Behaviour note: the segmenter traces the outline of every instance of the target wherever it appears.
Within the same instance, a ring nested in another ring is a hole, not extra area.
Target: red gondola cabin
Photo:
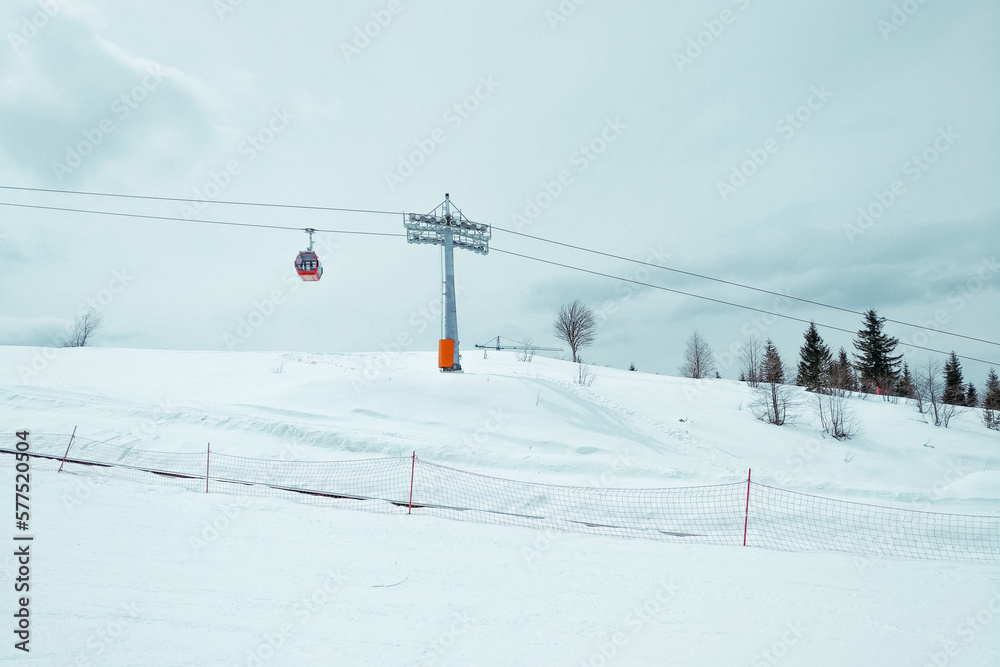
[[[295,267],[298,274],[303,281],[319,281],[323,272],[322,266],[316,253],[311,251],[301,251],[298,255],[295,261]]]

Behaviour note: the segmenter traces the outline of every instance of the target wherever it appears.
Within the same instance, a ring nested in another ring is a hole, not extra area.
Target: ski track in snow
[[[13,409],[43,406],[50,410],[81,409],[98,412],[112,418],[129,418],[138,426],[147,420],[154,420],[159,424],[184,424],[246,433],[251,436],[265,434],[286,439],[298,445],[309,445],[334,451],[341,449],[355,453],[385,454],[403,444],[407,446],[421,443],[403,434],[380,431],[372,433],[370,437],[352,437],[316,422],[328,422],[332,419],[326,415],[255,405],[231,405],[244,409],[239,411],[203,403],[188,405],[171,402],[168,406],[153,403],[53,389],[39,389],[23,386],[0,386],[0,395]],[[142,450],[145,440],[137,435],[125,433],[121,437],[127,439],[124,446],[134,446]],[[263,414],[270,414],[274,418],[266,418]],[[355,413],[364,414],[362,409]]]
[[[614,401],[583,385],[566,381],[555,381],[565,386],[572,392],[588,400],[593,404],[611,411],[621,417],[621,421],[634,431],[642,433],[653,440],[656,444],[655,448],[679,453],[694,460],[707,460],[712,467],[731,473],[734,477],[738,477],[744,466],[743,461],[715,447],[705,446],[695,437],[686,431],[670,427],[646,414]]]

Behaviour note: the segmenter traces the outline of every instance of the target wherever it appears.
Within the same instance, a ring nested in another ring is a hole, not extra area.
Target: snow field
[[[307,506],[276,499],[223,496],[110,480],[89,484],[84,477],[44,471],[36,475],[33,659],[52,665],[369,665],[499,665],[934,664],[930,656],[954,648],[946,664],[994,664],[1000,649],[994,618],[1000,590],[997,568],[953,563],[867,559],[838,554],[786,554],[754,549],[669,544],[474,524],[401,514],[394,516]]]
[[[867,665],[1000,665],[1000,567],[984,565],[666,543],[318,507],[272,498],[207,494],[38,468],[32,476],[32,659],[44,665]],[[466,353],[463,376],[437,374],[432,353],[379,354],[225,353],[100,349],[64,350],[0,347],[0,420],[3,430],[77,434],[150,450],[223,453],[267,459],[324,460],[408,455],[414,450],[425,460],[510,479],[585,486],[662,487],[740,481],[750,466],[758,482],[829,497],[924,510],[1000,514],[997,437],[966,413],[945,430],[923,424],[913,407],[853,398],[863,431],[847,443],[824,439],[808,410],[794,425],[778,428],[759,423],[748,414],[749,389],[733,381],[702,382],[601,368],[589,389],[573,385],[571,364],[539,357],[527,365],[506,355]],[[0,558],[0,588],[10,591],[13,562]],[[13,485],[13,468],[5,464],[0,483]]]

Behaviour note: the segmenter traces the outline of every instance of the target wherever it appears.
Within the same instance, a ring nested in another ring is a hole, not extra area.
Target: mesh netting
[[[743,545],[748,482],[695,487],[638,489],[576,487],[523,482],[472,473],[408,457],[337,461],[295,461],[254,459],[215,453],[172,453],[137,450],[76,437],[67,456],[68,435],[30,435],[33,465],[72,474],[98,475],[147,483],[169,484],[203,492],[282,497],[302,502],[385,513],[410,512],[412,479],[412,512],[474,522],[545,528],[623,537],[729,545]],[[748,545],[783,551],[840,551],[871,557],[894,557],[1000,563],[1000,517],[933,513],[824,498],[754,483],[750,484]],[[12,435],[0,434],[0,453],[14,453],[17,439]]]
[[[841,551],[872,557],[898,557],[943,560],[963,560],[988,563],[1000,562],[1000,517],[938,513],[896,508],[825,498],[753,483],[751,487],[748,544],[785,551]]]
[[[411,459],[407,457],[338,461],[293,461],[256,459],[215,453],[169,453],[131,449],[78,437],[73,440],[71,450],[66,454],[69,437],[64,435],[30,434],[30,455],[47,468],[62,469],[64,473],[98,475],[147,483],[164,483],[204,492],[283,497],[315,504],[342,505],[355,509],[390,512],[407,507],[411,472]],[[12,452],[17,441],[13,436],[0,434],[0,452]]]
[[[521,482],[472,473],[417,460],[414,488],[414,506],[427,513],[478,522],[553,528],[618,536],[673,540],[686,540],[719,544],[742,544],[746,484],[742,483],[697,487],[648,489],[626,489],[575,487]]]

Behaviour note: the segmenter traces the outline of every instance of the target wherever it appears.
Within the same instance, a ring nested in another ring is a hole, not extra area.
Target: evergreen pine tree
[[[796,406],[795,389],[785,383],[787,376],[785,367],[772,340],[768,339],[764,347],[763,357],[759,366],[760,380],[753,388],[754,399],[750,406],[750,411],[757,419],[779,426],[785,424],[794,414]]]
[[[816,391],[828,385],[828,376],[832,359],[829,349],[818,332],[814,323],[810,321],[810,325],[804,335],[805,341],[800,350],[800,358],[796,380],[796,384],[806,387],[809,391]]]
[[[907,363],[904,361],[902,375],[896,388],[897,395],[904,398],[915,398],[915,385]]]
[[[830,386],[849,391],[856,391],[858,387],[857,379],[853,368],[849,360],[845,349],[841,347],[838,353],[838,358],[830,364]]]
[[[954,405],[965,405],[965,388],[961,366],[960,362],[954,350],[944,365],[943,373],[944,371],[945,386],[942,399],[944,403]]]
[[[983,416],[987,427],[1000,430],[1000,381],[995,370],[991,367],[988,375],[983,402]]]
[[[772,340],[767,338],[764,351],[764,356],[761,362],[761,378],[764,383],[783,384],[785,379],[783,364],[779,354]]]
[[[857,371],[863,390],[871,391],[874,387],[884,394],[889,390],[893,389],[899,377],[902,355],[893,356],[893,352],[898,344],[898,339],[887,335],[883,330],[886,319],[878,316],[873,308],[865,313],[863,326],[854,342],[856,350],[854,367]]]
[[[965,400],[965,404],[969,407],[975,408],[979,406],[979,398],[977,389],[971,381],[967,386]]]

